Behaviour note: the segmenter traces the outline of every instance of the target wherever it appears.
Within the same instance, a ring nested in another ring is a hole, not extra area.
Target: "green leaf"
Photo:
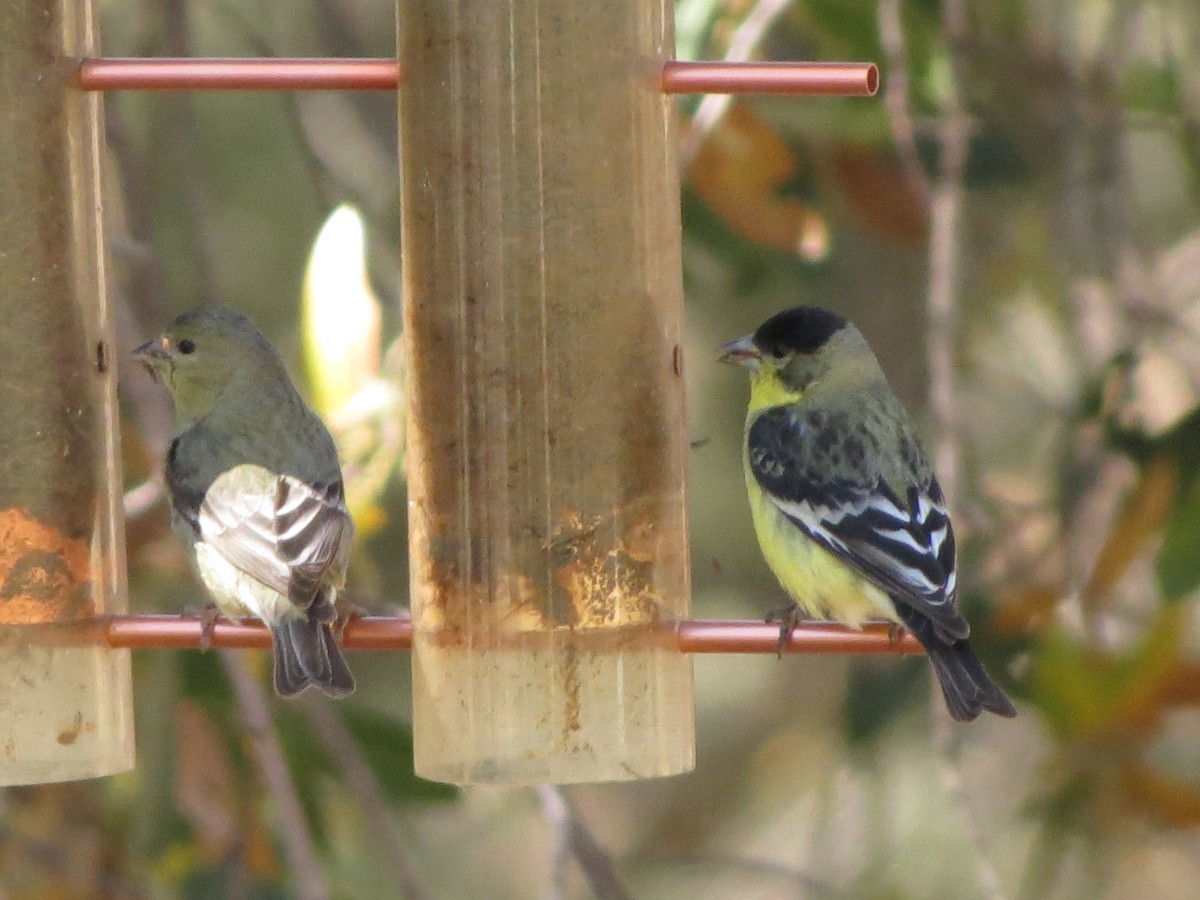
[[[837,49],[848,58],[880,58],[882,54],[879,42],[875,4],[837,0],[809,0],[803,4],[797,4],[786,24],[804,25],[803,36],[812,43],[819,45],[819,51],[822,55],[831,54]]]
[[[693,60],[703,58],[713,23],[721,12],[721,0],[677,0],[675,13],[676,56],[682,60]]]
[[[1167,601],[1179,600],[1200,588],[1200,478],[1195,478],[1189,491],[1183,496],[1169,519],[1164,532],[1163,542],[1156,561],[1156,567],[1160,590]]]
[[[178,653],[183,696],[194,700],[209,709],[220,705],[230,711],[235,709],[236,704],[218,652],[199,652],[188,650]]]
[[[1160,686],[1177,660],[1187,618],[1179,607],[1160,607],[1154,619],[1135,646],[1116,652],[1099,650],[1064,632],[1046,632],[1034,649],[1030,682],[1033,688],[1028,699],[1040,708],[1049,726],[1060,735],[1074,737],[1089,736],[1115,730],[1128,740],[1132,721],[1152,723],[1154,718],[1146,714],[1158,703]]]
[[[241,896],[253,900],[284,900],[292,895],[279,886],[261,883],[237,873],[231,867],[225,866],[219,869],[207,869],[188,879],[182,887],[180,895],[184,900],[208,900],[215,897]]]
[[[379,781],[385,796],[397,802],[445,801],[458,799],[460,792],[456,786],[426,780],[415,776],[413,769],[412,735],[410,729],[388,716],[360,707],[345,706],[339,708],[346,726],[358,742],[368,764]]]
[[[275,709],[275,722],[279,739],[293,783],[315,841],[323,845],[326,838],[321,802],[321,787],[328,779],[337,777],[337,771],[326,751],[311,729],[307,719],[300,710],[284,707]]]
[[[412,735],[407,727],[385,715],[343,703],[336,706],[338,712],[375,777],[385,798],[395,803],[444,801],[457,799],[459,792],[455,786],[419,779],[413,771]],[[315,839],[324,843],[325,831],[322,813],[322,789],[331,780],[345,784],[340,766],[329,755],[302,711],[285,705],[276,710],[276,723],[280,741],[299,797]]]
[[[1120,97],[1123,104],[1131,110],[1138,110],[1161,114],[1178,115],[1181,109],[1179,74],[1174,68],[1141,63],[1128,66],[1120,90]]]
[[[861,662],[851,667],[843,714],[847,740],[853,746],[864,747],[875,742],[889,723],[919,697],[927,696],[927,662],[922,658],[911,658]]]

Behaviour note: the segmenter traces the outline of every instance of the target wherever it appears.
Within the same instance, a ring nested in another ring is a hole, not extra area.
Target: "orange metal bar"
[[[709,93],[718,94],[770,94],[848,96],[873,96],[878,88],[878,68],[872,63],[807,62],[803,63],[781,62],[691,62],[669,61],[664,64],[662,75],[662,90],[669,94]]]
[[[856,631],[832,623],[810,622],[797,625],[784,652],[880,654],[907,654],[924,652],[915,639],[906,632],[893,640],[887,624],[873,624]],[[666,626],[682,653],[776,653],[779,630],[776,625],[755,621],[717,620],[693,620]],[[101,620],[102,639],[112,646],[140,649],[161,648],[194,648],[200,646],[201,624],[197,618],[162,615],[130,615]],[[343,645],[350,649],[373,650],[407,650],[411,647],[412,627],[408,617],[365,617],[349,621],[343,634]],[[270,646],[270,637],[266,628],[258,622],[233,622],[219,618],[213,625],[210,644],[215,647],[242,648],[265,648]]]
[[[396,59],[276,58],[89,58],[81,61],[78,73],[79,87],[88,91],[144,90],[260,90],[283,91],[335,90],[396,90],[398,83],[398,67]]]
[[[860,632],[837,624],[824,622],[804,622],[795,626],[784,651],[790,653],[917,654],[925,651],[911,634],[903,632],[893,638],[891,626],[884,624],[868,624]],[[680,652],[701,653],[775,653],[778,649],[779,625],[755,621],[727,620],[694,620],[676,623],[675,631]]]
[[[199,646],[202,633],[202,624],[198,618],[163,615],[131,615],[111,618],[106,624],[105,637],[110,646],[143,649],[157,648],[176,649],[195,648]],[[267,628],[258,622],[217,619],[212,623],[210,646],[243,649],[271,647],[271,639]]]
[[[283,91],[340,90],[396,90],[400,78],[397,60],[380,58],[340,59],[328,58],[88,58],[81,61],[78,72],[78,87],[87,91],[148,90],[260,90]],[[673,94],[700,93],[736,93],[861,96],[873,95],[878,87],[878,68],[872,63],[757,62],[752,63],[667,61],[661,75],[662,91]]]

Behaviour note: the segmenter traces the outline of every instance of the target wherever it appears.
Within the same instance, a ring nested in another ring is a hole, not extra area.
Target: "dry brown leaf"
[[[704,140],[689,170],[689,180],[696,191],[729,226],[756,243],[809,259],[822,259],[828,251],[827,224],[823,216],[796,198],[781,196],[778,189],[796,174],[798,166],[792,151],[768,123],[747,106],[734,102],[721,122]]]
[[[1151,461],[1144,469],[1138,482],[1114,522],[1094,567],[1085,590],[1085,596],[1093,598],[1104,595],[1114,587],[1140,553],[1147,539],[1160,532],[1171,509],[1177,488],[1178,474],[1176,462],[1168,457],[1160,457]]]

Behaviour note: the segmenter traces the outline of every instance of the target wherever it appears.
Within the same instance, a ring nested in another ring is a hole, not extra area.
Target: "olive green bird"
[[[344,583],[354,529],[345,504],[342,475],[334,442],[322,422],[303,402],[274,347],[246,316],[226,308],[209,308],[178,316],[160,337],[136,349],[135,356],[169,389],[174,401],[175,427],[165,463],[174,527],[190,547],[198,573],[219,610],[228,617],[257,616],[272,633],[275,690],[282,696],[293,696],[311,685],[330,696],[341,697],[354,691],[354,679],[332,634],[337,593]]]
[[[906,411],[891,390],[873,352],[857,329],[839,316],[817,307],[800,307],[776,314],[750,335],[722,346],[722,360],[748,368],[752,388],[745,429],[743,461],[755,530],[767,564],[795,602],[770,618],[781,622],[781,648],[801,614],[835,619],[857,629],[868,619],[883,619],[906,627],[926,649],[953,719],[971,721],[984,711],[1011,718],[1017,712],[985,670],[968,643],[969,625],[956,607],[956,555],[954,534],[941,490]]]

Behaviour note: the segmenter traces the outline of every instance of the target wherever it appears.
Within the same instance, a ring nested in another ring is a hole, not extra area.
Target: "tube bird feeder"
[[[0,152],[0,301],[4,314],[0,344],[0,544],[0,785],[15,785],[105,775],[128,769],[134,764],[129,651],[63,639],[73,623],[124,611],[126,599],[112,337],[105,291],[105,263],[100,185],[103,144],[99,95],[83,93],[73,86],[78,59],[97,52],[91,0],[53,0],[8,7],[0,34],[0,102],[4,123]]]
[[[661,90],[661,72],[674,47],[671,2],[550,4],[536,0],[407,0],[399,5],[399,55],[405,69],[399,92],[405,314],[410,432],[408,460],[412,578],[415,768],[424,777],[460,783],[584,782],[671,775],[693,767],[694,741],[691,659],[654,635],[689,612],[679,193],[671,101]]]

